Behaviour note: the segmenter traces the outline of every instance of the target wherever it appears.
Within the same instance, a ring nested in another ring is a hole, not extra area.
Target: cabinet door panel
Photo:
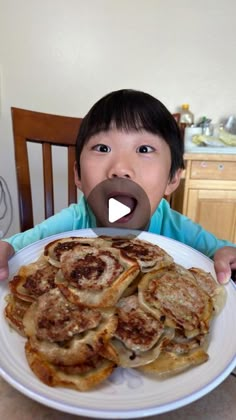
[[[229,190],[225,191],[202,189],[200,190],[190,189],[188,194],[186,215],[201,225],[207,230],[213,233],[218,237],[222,239],[226,239],[233,242],[236,242],[236,191]]]

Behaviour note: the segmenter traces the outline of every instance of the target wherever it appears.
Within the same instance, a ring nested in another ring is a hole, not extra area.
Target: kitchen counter
[[[185,153],[190,153],[190,154],[194,153],[205,154],[236,154],[236,147],[210,147],[204,146],[206,147],[197,146],[195,147],[185,148]]]
[[[215,389],[207,395],[187,406],[171,412],[146,418],[150,420],[191,420],[195,419],[202,420],[234,420],[236,413],[236,376],[230,375],[226,380]],[[81,420],[88,420],[88,417],[76,416],[58,411],[40,404],[32,400],[20,393],[12,387],[0,377],[0,419],[19,420],[72,420],[76,419]],[[218,351],[223,351],[223,348]]]

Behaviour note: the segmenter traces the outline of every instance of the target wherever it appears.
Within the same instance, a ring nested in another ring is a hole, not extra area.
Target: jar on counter
[[[189,105],[190,104],[184,103],[186,104],[182,104],[181,108],[180,117],[180,127],[183,131],[185,128],[185,127],[189,127],[194,124],[194,115],[191,111]]]

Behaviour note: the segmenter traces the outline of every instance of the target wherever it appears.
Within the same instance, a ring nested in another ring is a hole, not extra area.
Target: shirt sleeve
[[[156,215],[159,219],[159,232],[155,232],[165,236],[166,236],[179,241],[201,252],[205,255],[212,258],[217,250],[225,246],[236,246],[236,245],[228,241],[221,239],[219,239],[214,235],[187,217],[177,212],[170,208],[169,204],[166,200],[162,200],[161,204]]]
[[[42,222],[38,224],[34,227],[24,232],[18,233],[4,240],[11,244],[16,252],[28,245],[46,237],[59,233],[81,228],[80,227],[81,222],[80,211],[78,204],[73,204],[67,208],[62,210],[58,213]]]

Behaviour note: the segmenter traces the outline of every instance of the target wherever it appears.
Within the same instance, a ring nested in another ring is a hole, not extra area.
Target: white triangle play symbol
[[[108,218],[110,223],[112,223],[120,219],[131,212],[131,209],[127,206],[123,204],[117,200],[113,198],[111,198],[110,200],[109,198],[108,209]]]

